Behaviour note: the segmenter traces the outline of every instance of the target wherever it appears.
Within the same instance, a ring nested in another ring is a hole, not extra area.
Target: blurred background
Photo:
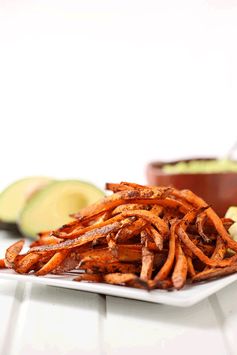
[[[0,109],[1,131],[0,143],[1,159],[1,171],[0,188],[19,178],[30,175],[45,175],[66,178],[75,177],[91,181],[102,187],[106,181],[130,180],[142,183],[146,181],[144,168],[148,162],[159,159],[163,160],[194,156],[223,156],[237,139],[237,21],[237,1],[233,0],[157,0],[153,1],[127,0],[43,0],[39,1],[17,0],[0,0]]]

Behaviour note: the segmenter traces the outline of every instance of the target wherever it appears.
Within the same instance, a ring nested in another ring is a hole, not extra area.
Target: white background
[[[144,170],[147,162],[157,159],[170,159],[188,156],[224,155],[237,138],[237,1],[231,0],[155,0],[110,0],[44,0],[38,1],[0,0],[0,157],[0,188],[13,180],[29,175],[46,175],[67,178],[76,177],[89,180],[102,186],[105,181],[131,180],[139,182],[145,181]]]

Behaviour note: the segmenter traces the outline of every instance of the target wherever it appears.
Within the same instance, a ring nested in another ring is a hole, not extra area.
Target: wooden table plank
[[[20,300],[20,290],[16,281],[0,280],[0,315],[1,320],[0,325],[0,355],[7,355],[9,348],[9,338],[14,335],[12,333],[13,325],[17,320],[18,311]],[[0,258],[4,257],[6,248],[11,244],[17,240],[12,237],[9,233],[4,231],[0,231]]]
[[[13,281],[4,280],[0,280],[0,320],[1,318],[0,325],[0,355],[6,355],[7,341],[8,338],[11,334],[11,330],[12,322],[14,322],[17,308],[18,307],[17,290],[17,282]]]
[[[228,355],[236,355],[237,351],[237,336],[236,338],[237,330],[237,283],[233,283],[225,288],[226,289],[221,290],[215,295],[211,297],[211,300],[218,312],[218,316],[220,325],[227,344],[228,350]]]
[[[10,346],[9,355],[23,355],[27,354],[36,355],[44,353],[50,355],[71,354],[102,354],[101,333],[101,325],[104,315],[104,307],[105,301],[103,297],[98,295],[77,291],[41,285],[32,285],[27,283],[25,287],[24,294],[18,314],[18,320],[13,331],[14,337]]]
[[[107,297],[107,302],[106,307],[107,317],[105,327],[105,339],[107,350],[107,354],[114,355],[124,354],[135,355],[140,355],[144,354],[149,355],[171,355],[182,351],[182,355],[193,355],[208,354],[223,355],[227,354],[225,344],[216,318],[208,299],[194,306],[187,308],[178,308],[155,304],[112,297]]]

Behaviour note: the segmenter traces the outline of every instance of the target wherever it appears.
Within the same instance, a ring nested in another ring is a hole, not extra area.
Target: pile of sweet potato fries
[[[38,240],[33,243],[27,253],[20,254],[25,240],[20,240],[8,248],[4,259],[0,260],[0,267],[12,268],[20,274],[33,273],[38,276],[45,275],[49,273],[60,274],[78,270],[78,275],[73,280],[78,281],[102,282],[146,289],[180,289],[188,282],[197,282],[230,274],[237,271],[237,242],[232,239],[228,232],[233,220],[218,217],[212,208],[207,205],[204,201],[189,190],[180,191],[171,187],[158,187],[144,186],[132,183],[123,182],[119,184],[106,183],[106,189],[113,191],[111,195],[73,215],[74,220],[55,231],[41,233]]]

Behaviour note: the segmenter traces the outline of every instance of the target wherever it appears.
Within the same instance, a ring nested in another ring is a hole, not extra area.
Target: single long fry
[[[31,248],[28,253],[33,252],[41,252],[46,251],[44,252],[53,251],[57,251],[65,249],[69,249],[81,246],[82,245],[89,243],[96,239],[103,238],[107,233],[114,232],[125,226],[129,225],[132,221],[129,219],[124,219],[123,221],[119,221],[115,222],[110,225],[102,226],[104,227],[94,229],[87,232],[74,239],[70,239],[58,244],[45,246],[39,246]]]
[[[237,272],[237,264],[235,264],[230,266],[222,268],[212,268],[199,273],[195,275],[192,279],[193,282],[198,282],[210,279],[224,276],[229,275],[233,273]]]
[[[182,248],[178,240],[176,240],[175,253],[176,262],[172,276],[172,281],[175,288],[179,290],[180,289],[183,287],[186,281],[188,266],[186,257],[183,252]]]
[[[18,256],[22,249],[24,244],[24,240],[19,240],[8,248],[7,249],[5,255],[5,263],[7,267],[12,268],[14,267],[14,262],[17,256]]]
[[[142,266],[140,274],[140,278],[143,280],[147,281],[150,279],[151,279],[153,269],[154,257],[154,253],[150,251],[147,247],[147,242],[148,234],[145,230],[141,232],[141,241],[143,245],[142,250]]]
[[[176,223],[174,223],[171,227],[169,243],[169,249],[168,256],[165,263],[162,267],[157,274],[154,279],[155,283],[157,281],[162,281],[166,279],[171,271],[172,266],[173,266],[175,255],[175,244],[176,234],[175,230],[176,226]]]

